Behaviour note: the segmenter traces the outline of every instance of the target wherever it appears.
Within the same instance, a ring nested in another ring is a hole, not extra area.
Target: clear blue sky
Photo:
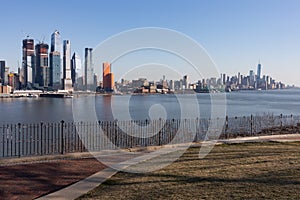
[[[161,27],[173,29],[188,35],[193,38],[205,48],[218,66],[220,71],[232,75],[237,73],[248,74],[249,69],[255,69],[260,58],[262,65],[262,72],[286,83],[300,85],[300,0],[180,0],[74,0],[70,1],[52,0],[37,1],[33,0],[12,0],[1,2],[0,21],[1,28],[0,47],[0,59],[5,59],[8,66],[15,70],[21,58],[21,42],[27,35],[38,40],[45,38],[45,42],[49,43],[51,33],[56,29],[60,31],[63,39],[71,39],[72,50],[82,54],[85,47],[94,47],[100,42],[110,36],[129,29],[140,27]]]

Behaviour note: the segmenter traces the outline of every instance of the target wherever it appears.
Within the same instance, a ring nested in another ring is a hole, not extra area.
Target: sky
[[[204,48],[217,66],[220,73],[225,73],[229,75],[236,75],[238,71],[246,75],[252,68],[255,72],[259,59],[262,65],[262,74],[267,74],[279,81],[300,86],[300,0],[294,0],[174,0],[74,0],[70,1],[52,0],[43,0],[39,1],[33,0],[12,0],[1,2],[0,23],[0,59],[6,60],[7,66],[15,71],[20,64],[22,40],[28,35],[37,41],[43,41],[49,44],[51,35],[55,30],[59,30],[63,39],[70,39],[72,51],[76,51],[83,58],[84,47],[95,47],[106,39],[120,32],[136,28],[149,27],[158,27],[170,29],[180,32],[194,39]]]

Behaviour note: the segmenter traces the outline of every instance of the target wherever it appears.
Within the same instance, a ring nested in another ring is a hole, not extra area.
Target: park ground
[[[216,145],[210,154],[202,159],[198,158],[200,144],[191,147],[177,160],[165,168],[153,172],[138,174],[120,172],[115,175],[93,190],[83,195],[78,199],[246,199],[300,199],[300,142],[276,142],[259,142],[224,144]],[[87,155],[83,157],[56,157],[44,160],[34,159],[19,163],[12,160],[6,164],[0,163],[0,199],[34,199],[66,187],[83,179],[107,167],[97,160]]]
[[[261,143],[252,143],[224,144],[215,146],[211,153],[203,159],[198,159],[199,147],[192,147],[176,161],[170,165],[160,170],[148,173],[137,174],[120,172],[93,190],[79,198],[80,200],[93,199],[178,199],[300,199],[300,142],[289,142],[285,143],[273,142],[265,142]]]

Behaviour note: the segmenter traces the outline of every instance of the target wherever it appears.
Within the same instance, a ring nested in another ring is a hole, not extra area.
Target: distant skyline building
[[[93,62],[93,58],[92,54],[93,49],[91,48],[85,48],[85,52],[84,75],[84,85],[86,90],[95,91],[96,87],[94,84],[94,75]]]
[[[261,79],[261,66],[260,61],[257,67],[257,79]]]
[[[41,87],[47,88],[49,86],[50,82],[50,72],[48,64],[48,55],[49,45],[44,43],[40,43],[35,46],[36,56],[36,69],[33,71],[36,71],[35,76],[35,83],[36,83]]]
[[[61,89],[61,38],[60,33],[56,30],[51,36],[51,51],[49,56],[50,58],[50,86],[54,89],[56,90]]]
[[[1,60],[0,63],[0,85],[4,85],[5,79],[5,70],[6,64],[4,60]]]
[[[28,39],[28,38],[23,40],[22,53],[22,75],[21,81],[22,79],[22,86],[27,88],[31,88],[35,82],[35,76],[36,72],[35,61],[34,44],[34,40],[32,39]]]
[[[79,55],[77,54],[79,53],[74,52],[71,60],[71,71],[72,81],[73,87],[75,87],[77,80],[81,74],[82,73],[80,73],[82,69],[81,64],[81,59]]]
[[[51,47],[50,51],[53,52],[60,52],[61,54],[61,37],[60,32],[56,30],[56,32],[55,30],[53,34],[52,32],[51,39]]]
[[[114,75],[111,71],[111,64],[107,62],[103,63],[103,89],[107,92],[112,92],[114,89]]]
[[[63,43],[63,86],[64,90],[72,91],[73,89],[72,83],[71,68],[71,45],[69,40],[64,40]]]

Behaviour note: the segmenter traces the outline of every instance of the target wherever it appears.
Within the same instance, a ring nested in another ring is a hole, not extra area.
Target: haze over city
[[[181,1],[137,1],[133,0],[129,2],[123,1],[86,1],[62,2],[57,0],[44,2],[28,1],[13,1],[2,3],[3,8],[0,14],[1,30],[1,38],[0,59],[6,60],[6,65],[16,72],[21,63],[21,52],[22,40],[28,35],[37,41],[43,41],[50,44],[50,34],[55,30],[59,30],[64,39],[69,39],[72,43],[72,51],[78,52],[83,59],[84,47],[95,47],[106,38],[126,30],[143,27],[161,27],[175,30],[187,35],[203,46],[216,64],[220,72],[233,75],[238,73],[248,74],[250,69],[256,70],[259,59],[263,67],[261,73],[271,75],[275,79],[291,85],[300,85],[300,80],[298,79],[300,43],[299,37],[300,29],[299,15],[300,2],[295,0],[282,1],[278,0],[271,0],[261,1],[257,0],[241,1],[234,0],[226,1],[191,1],[187,2]],[[113,69],[118,78],[118,70]]]

